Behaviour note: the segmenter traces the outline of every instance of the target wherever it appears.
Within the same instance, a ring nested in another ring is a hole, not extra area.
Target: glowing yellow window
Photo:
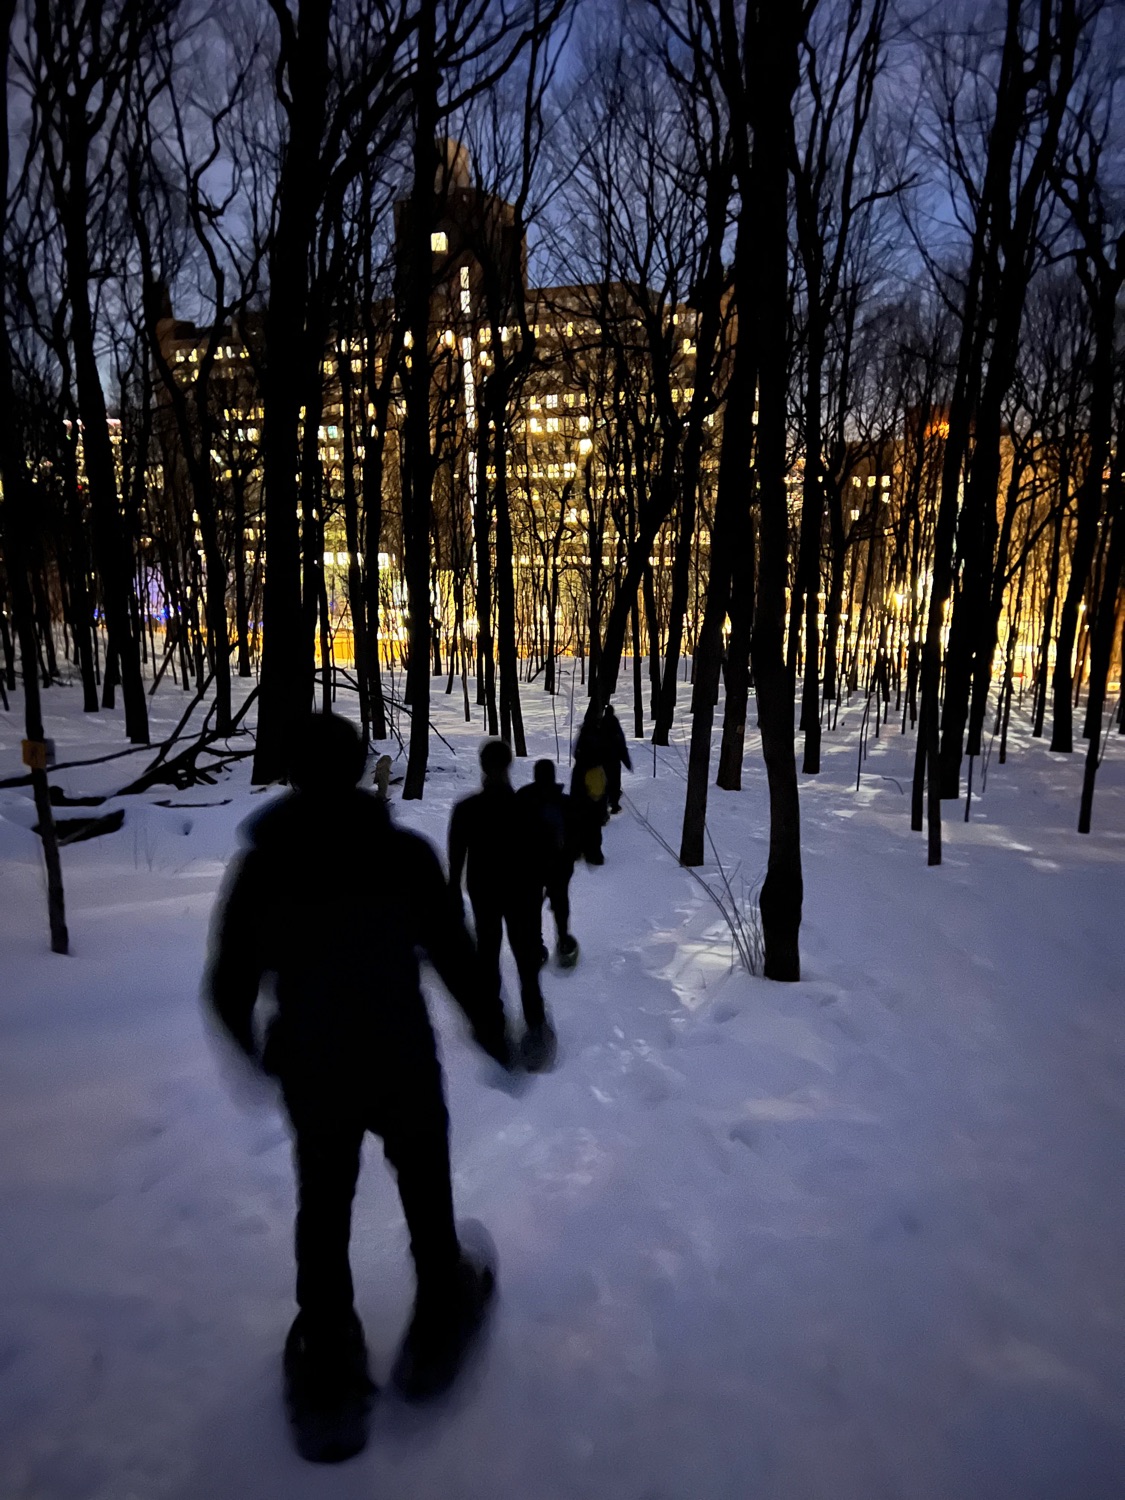
[[[445,253],[448,249],[448,239],[447,234],[443,231],[437,231],[431,234],[431,251],[434,253]]]

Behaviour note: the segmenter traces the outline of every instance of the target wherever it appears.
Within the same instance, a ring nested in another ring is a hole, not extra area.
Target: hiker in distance
[[[574,747],[574,762],[571,778],[570,797],[578,850],[588,865],[601,865],[605,863],[602,847],[602,829],[608,820],[608,779],[605,767],[604,738],[601,731],[601,714],[596,704],[591,704],[586,714]]]
[[[613,706],[611,702],[605,707],[600,728],[602,741],[603,763],[606,775],[608,810],[611,815],[621,811],[622,765],[632,773],[632,765],[624,732]]]
[[[542,848],[543,834],[536,821],[528,817],[511,784],[508,773],[513,755],[502,740],[489,740],[480,751],[482,790],[459,801],[454,807],[449,828],[449,882],[459,900],[464,878],[473,912],[479,961],[490,1001],[500,1004],[500,956],[504,927],[516,963],[526,1029],[520,1041],[520,1058],[529,1072],[543,1071],[553,1064],[557,1046],[556,1034],[547,1016],[540,984],[542,886],[537,879],[544,862]]]
[[[541,958],[545,961],[547,954],[542,938],[542,896],[546,896],[555,921],[557,942],[556,953],[561,967],[573,968],[578,956],[578,943],[569,930],[570,909],[569,884],[573,874],[576,850],[570,799],[556,780],[554,763],[548,759],[536,761],[532,782],[517,791],[516,798],[528,819],[538,830],[536,845],[540,852],[538,879],[541,888],[539,905]]]
[[[245,847],[229,872],[215,915],[205,993],[213,1016],[253,1066],[277,1079],[292,1128],[298,1195],[295,1243],[298,1313],[286,1340],[284,1362],[287,1402],[298,1450],[312,1461],[341,1461],[363,1448],[374,1387],[369,1377],[363,1328],[355,1312],[349,1256],[351,1209],[365,1132],[376,1134],[396,1175],[418,1280],[413,1316],[395,1367],[395,1380],[407,1398],[422,1399],[448,1387],[483,1317],[495,1283],[494,1249],[477,1225],[478,1254],[462,1246],[454,1219],[443,1078],[419,977],[417,949],[423,949],[467,1017],[476,1043],[505,1070],[513,1065],[503,1014],[496,993],[481,984],[474,950],[433,848],[422,838],[393,825],[385,802],[356,786],[366,763],[363,742],[348,720],[313,714],[299,726],[290,749],[290,790],[242,827]],[[254,1011],[264,979],[275,982],[276,1011],[262,1039]]]

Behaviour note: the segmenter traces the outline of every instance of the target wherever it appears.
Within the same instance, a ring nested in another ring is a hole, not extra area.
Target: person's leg
[[[542,1025],[545,1019],[545,1009],[540,983],[541,955],[541,927],[534,905],[525,899],[511,903],[505,913],[509,943],[515,959],[520,983],[521,1001],[526,1024],[530,1029]]]
[[[601,800],[592,804],[587,829],[587,837],[585,856],[587,863],[597,865],[604,864],[604,855],[602,847],[602,828],[608,816],[606,812],[605,801]]]
[[[610,813],[620,812],[622,769],[620,762],[615,762],[607,766],[607,790],[608,806]]]
[[[417,1277],[417,1292],[413,1317],[395,1366],[393,1379],[408,1399],[422,1399],[439,1393],[452,1382],[473,1335],[482,1320],[495,1283],[495,1258],[471,1253],[461,1248],[454,1220],[448,1142],[448,1124],[439,1065],[432,1058],[419,1070],[406,1067],[386,1106],[381,1127],[387,1159],[396,1171],[400,1196],[408,1226]]]
[[[436,1080],[429,1078],[419,1087],[417,1099],[392,1106],[393,1118],[388,1118],[383,1127],[384,1152],[389,1163],[396,1172],[399,1193],[408,1228],[420,1302],[447,1297],[455,1280],[460,1254],[454,1218],[448,1139],[448,1119],[437,1062],[433,1063]]]
[[[489,994],[499,995],[501,986],[500,971],[500,956],[502,937],[502,913],[498,903],[482,900],[478,897],[472,899],[472,903],[478,960],[482,981]]]
[[[349,1326],[353,1318],[353,1291],[349,1254],[352,1203],[357,1179],[364,1126],[362,1120],[335,1113],[324,1113],[307,1105],[292,1114],[298,1203],[295,1228],[296,1298],[304,1325],[310,1330],[331,1332]]]
[[[573,872],[573,865],[569,864],[552,870],[547,892],[556,927],[557,942],[561,945],[569,936],[570,903],[569,898],[569,881]]]

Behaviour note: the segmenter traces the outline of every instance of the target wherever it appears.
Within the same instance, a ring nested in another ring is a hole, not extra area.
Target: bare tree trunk
[[[1093,645],[1089,684],[1088,713],[1089,729],[1078,825],[1078,833],[1090,833],[1095,782],[1101,750],[1103,711],[1116,622],[1118,595],[1122,584],[1125,565],[1125,516],[1123,512],[1121,467],[1125,454],[1119,449],[1113,469],[1105,524],[1112,529],[1093,629]]]
[[[267,564],[263,603],[263,645],[253,781],[258,784],[282,779],[292,727],[309,708],[313,673],[312,641],[302,612],[298,477],[300,465],[300,413],[310,356],[306,326],[309,304],[309,260],[320,190],[319,156],[327,109],[330,0],[299,0],[295,24],[287,8],[275,6],[281,32],[282,58],[287,72],[289,133],[278,190],[278,215],[270,253],[270,288],[265,327],[263,459]],[[311,352],[319,377],[320,349]]]
[[[791,103],[796,86],[800,18],[796,10],[762,3],[756,17],[756,34],[747,50],[752,60],[748,99],[754,142],[752,211],[755,226],[751,254],[754,272],[747,299],[754,312],[760,392],[757,434],[759,490],[761,512],[759,581],[752,645],[752,657],[760,727],[770,795],[770,835],[767,873],[759,898],[763,929],[765,977],[792,982],[800,979],[799,933],[803,901],[799,803],[794,736],[794,693],[784,660],[785,591],[788,580],[788,512],[786,484],[788,266],[787,157],[792,122]]]
[[[25,723],[33,793],[47,871],[49,925],[52,951],[61,955],[69,952],[61,865],[46,772],[46,750],[41,708],[28,571],[32,563],[30,499],[26,470],[16,427],[11,351],[6,317],[8,301],[4,258],[0,258],[0,473],[5,499],[5,563],[13,600],[14,625],[19,641],[25,696]],[[9,183],[8,91],[10,39],[15,0],[0,0],[0,61],[3,65],[0,87],[0,183]],[[5,243],[7,224],[7,198],[0,195],[0,244]]]
[[[419,11],[418,52],[414,99],[413,183],[399,269],[406,326],[413,336],[410,367],[405,372],[406,407],[402,477],[403,530],[410,619],[406,696],[411,708],[409,751],[403,790],[404,801],[423,798],[429,745],[431,603],[429,594],[433,467],[431,436],[431,348],[430,311],[433,258],[429,233],[435,210],[436,129],[437,123],[436,0],[422,0]]]

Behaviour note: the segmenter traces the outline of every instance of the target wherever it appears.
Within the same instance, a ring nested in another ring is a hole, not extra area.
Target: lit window
[[[592,441],[589,437],[585,437],[579,440],[579,453],[584,456],[588,455],[592,450],[593,445]]]
[[[361,374],[363,367],[361,359],[353,359],[351,362],[351,369],[353,374]]]
[[[541,404],[539,398],[536,396],[531,396],[529,403],[530,409],[534,411],[539,411]]]
[[[881,479],[881,487],[884,489],[890,489],[890,475],[884,475]]]
[[[576,395],[572,392],[564,394],[564,404],[568,407],[573,407],[576,403]]]
[[[453,347],[455,340],[455,336],[452,330],[446,329],[443,334],[443,340],[447,347]]]
[[[335,553],[331,551],[325,551],[323,554],[323,560],[326,565],[333,565],[335,561]]]
[[[546,430],[549,432],[559,432],[559,418],[556,416],[546,418]]]
[[[590,417],[584,414],[579,416],[578,421],[578,425],[579,431],[584,432],[588,431],[590,426]]]
[[[545,404],[547,408],[557,408],[558,404],[558,395],[554,393],[546,395]]]
[[[550,463],[547,467],[548,478],[556,478],[560,477],[560,467],[558,463]]]
[[[437,231],[431,234],[431,251],[434,253],[445,253],[448,249],[448,239],[447,234],[443,231]]]
[[[529,427],[532,433],[542,433],[542,425],[539,419],[535,417],[530,419]]]
[[[695,353],[695,345],[691,339],[687,337],[684,337],[682,347],[683,353],[688,354]]]

